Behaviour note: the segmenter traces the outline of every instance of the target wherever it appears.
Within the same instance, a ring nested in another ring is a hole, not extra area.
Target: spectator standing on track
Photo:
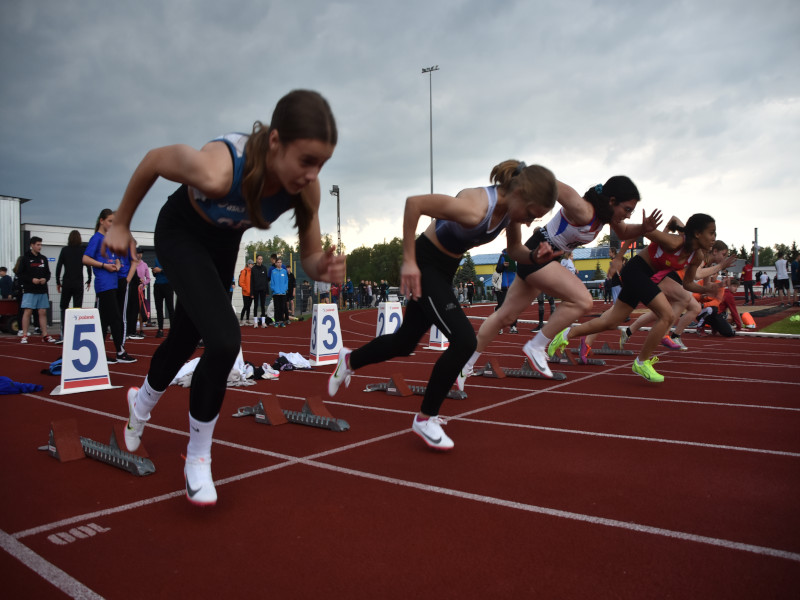
[[[546,299],[549,305],[551,318],[555,311],[555,298],[551,295],[547,295],[543,292],[537,296],[538,310],[538,326],[530,331],[535,332],[540,331],[544,325],[544,315],[545,311],[544,304]]]
[[[744,304],[748,304],[755,305],[756,297],[754,289],[755,281],[753,275],[753,265],[755,254],[751,260],[751,261],[745,263],[741,276],[742,281],[744,288],[745,301]]]
[[[775,284],[775,292],[778,297],[782,296],[781,307],[785,304],[790,304],[789,299],[789,281],[788,262],[785,258],[785,253],[779,252],[775,264],[776,271]]]
[[[118,272],[118,289],[117,298],[123,320],[123,347],[126,340],[135,339],[140,339],[144,337],[136,334],[135,327],[138,314],[138,277],[136,273],[137,263],[135,256],[135,248],[126,254],[119,255],[120,263],[120,268]]]
[[[350,277],[347,277],[347,281],[344,285],[345,295],[345,299],[347,306],[346,308],[349,310],[354,310],[354,286],[352,282]]]
[[[28,343],[28,330],[33,312],[37,310],[39,326],[41,330],[44,342],[55,343],[56,339],[47,334],[47,310],[49,306],[47,283],[51,276],[48,259],[41,253],[42,243],[42,238],[33,235],[30,239],[29,249],[23,256],[19,264],[18,276],[21,280],[23,288],[23,296],[21,306],[23,311],[21,343]]]
[[[238,284],[242,291],[243,305],[240,315],[240,326],[250,325],[250,308],[253,301],[251,293],[251,273],[254,262],[252,259],[248,259],[245,267],[240,273],[238,279]]]
[[[165,304],[170,324],[174,322],[174,292],[167,276],[162,267],[158,258],[156,257],[154,265],[152,269],[155,279],[153,288],[154,292],[154,299],[157,316],[157,332],[155,337],[160,338],[164,336],[164,317],[163,310]]]
[[[798,288],[800,288],[800,253],[796,253],[791,263],[791,274],[793,293],[793,305],[800,305],[798,301]]]
[[[290,317],[295,317],[295,299],[296,279],[294,274],[293,274],[291,265],[287,264],[284,268],[286,269],[288,281],[287,296],[287,310]]]
[[[241,347],[241,335],[228,295],[243,232],[251,226],[266,229],[285,212],[294,211],[303,268],[314,280],[336,280],[344,276],[345,257],[322,249],[319,216],[320,192],[319,171],[332,155],[337,139],[336,125],[328,104],[318,93],[298,89],[280,99],[268,127],[256,121],[251,134],[228,134],[210,141],[199,151],[181,144],[150,150],[134,172],[118,209],[116,222],[105,238],[108,248],[123,252],[132,242],[129,226],[137,207],[159,176],[181,184],[162,207],[155,230],[155,244],[178,297],[175,319],[167,337],[155,352],[142,388],[128,390],[129,421],[125,431],[125,444],[131,452],[138,448],[143,429],[158,401],[184,363],[192,356],[201,338],[205,349],[193,374],[189,411],[189,436],[184,471],[187,500],[196,505],[214,505],[218,499],[211,472],[211,449],[213,433],[225,395],[227,379]]]
[[[8,271],[7,267],[0,267],[0,299],[9,299],[13,297],[13,281],[12,277],[8,275]]]
[[[72,301],[72,308],[82,308],[84,289],[83,270],[85,266],[87,277],[85,285],[86,292],[90,289],[92,274],[91,267],[82,263],[84,248],[79,230],[73,230],[69,233],[67,246],[63,247],[60,252],[56,267],[56,276],[57,290],[60,294],[61,326],[61,338],[58,343],[63,342],[63,338],[65,318],[65,312]]]
[[[467,303],[471,306],[473,305],[475,289],[475,285],[473,281],[469,280],[466,285],[467,295]]]
[[[509,258],[507,249],[504,249],[501,254],[496,267],[496,272],[501,273],[500,281],[499,294],[496,293],[498,301],[494,311],[499,311],[503,305],[509,289],[515,280],[517,271],[516,262]],[[516,318],[510,325],[509,333],[514,334],[518,333]],[[503,325],[500,326],[499,333],[503,334]]]
[[[268,291],[268,268],[263,264],[263,255],[258,255],[256,259],[256,263],[251,267],[250,288],[253,299],[253,315],[254,327],[258,327],[259,323],[258,310],[260,305],[261,311],[261,321],[262,327],[266,327],[266,319],[267,315],[266,308],[266,299]]]
[[[318,297],[318,302],[321,304],[326,304],[330,302],[330,291],[331,285],[329,282],[319,281],[315,281],[314,286],[314,292]]]
[[[138,303],[138,320],[137,333],[143,337],[145,336],[144,329],[150,318],[150,311],[148,307],[148,292],[151,279],[150,271],[149,267],[143,258],[143,253],[141,248],[136,248],[137,258],[137,264],[136,273],[139,280],[137,293]]]
[[[554,175],[542,166],[529,166],[514,159],[495,165],[490,174],[491,186],[461,190],[456,197],[437,194],[413,196],[406,199],[403,228],[403,263],[401,269],[402,290],[410,297],[403,322],[395,333],[380,336],[354,352],[342,347],[336,367],[329,379],[328,394],[334,396],[343,382],[347,385],[353,372],[364,366],[411,354],[424,334],[435,324],[451,343],[434,365],[419,412],[413,419],[412,429],[430,448],[449,451],[454,444],[441,427],[446,422],[437,415],[461,368],[476,346],[474,329],[452,293],[452,283],[464,253],[474,247],[490,242],[505,229],[510,257],[519,260],[533,260],[521,242],[521,223],[529,224],[547,213],[555,203],[557,189]],[[422,214],[436,219],[415,241],[415,231]]]
[[[571,273],[577,277],[577,270],[572,259],[574,253],[568,252],[561,258],[560,264],[564,267]]]
[[[277,258],[274,267],[271,272],[270,287],[274,304],[274,323],[275,327],[285,327],[289,321],[287,306],[288,276],[287,272],[283,267],[281,258]]]
[[[116,353],[106,359],[109,364],[120,363],[134,363],[137,359],[130,357],[124,349],[123,318],[119,308],[118,296],[119,282],[118,273],[121,261],[114,251],[102,248],[103,241],[114,220],[114,212],[107,208],[101,211],[96,222],[95,232],[88,244],[83,257],[83,264],[92,266],[94,274],[94,285],[103,336],[105,340],[106,331],[110,330]]]
[[[761,271],[759,277],[762,288],[762,299],[767,298],[770,291],[770,279],[767,273]]]

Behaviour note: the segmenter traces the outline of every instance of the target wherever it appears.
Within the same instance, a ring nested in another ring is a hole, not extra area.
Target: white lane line
[[[45,559],[4,531],[0,530],[0,547],[30,569],[71,598],[83,600],[103,600],[103,597],[96,593],[74,578]]]

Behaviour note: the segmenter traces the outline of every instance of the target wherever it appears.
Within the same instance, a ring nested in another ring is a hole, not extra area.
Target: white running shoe
[[[258,328],[258,319],[257,317],[254,321],[254,325],[253,323],[254,328]]]
[[[446,424],[446,420],[438,416],[432,416],[423,421],[418,420],[419,415],[415,415],[412,425],[412,429],[430,448],[444,451],[452,449],[455,446],[453,440],[447,436],[443,430],[442,425]]]
[[[682,341],[680,336],[678,336],[671,339],[678,345],[680,350],[683,351],[688,351],[689,349]]]
[[[136,417],[134,408],[139,389],[138,387],[130,387],[127,393],[127,402],[129,410],[129,418],[126,426],[124,430],[124,440],[128,451],[134,452],[138,449],[146,422],[149,420],[149,414],[147,420],[141,420]]]
[[[184,471],[186,486],[186,497],[193,504],[201,506],[208,506],[215,505],[217,501],[217,495],[211,473],[211,458],[186,458]]]
[[[552,372],[548,365],[547,352],[545,348],[538,347],[533,344],[533,340],[531,339],[523,346],[523,351],[532,367],[543,376],[547,378],[553,378]]]
[[[624,350],[627,343],[630,337],[627,333],[625,329],[621,329],[623,330],[620,330],[620,337],[619,346],[620,350]]]
[[[456,380],[457,388],[459,391],[463,392],[465,388],[465,382],[468,377],[473,375],[473,369],[470,365],[465,365],[461,370],[458,375]]]
[[[334,397],[343,381],[346,387],[349,387],[351,376],[354,371],[349,368],[349,356],[352,351],[344,346],[340,351],[335,369],[329,377],[328,386],[328,393],[330,397]]]

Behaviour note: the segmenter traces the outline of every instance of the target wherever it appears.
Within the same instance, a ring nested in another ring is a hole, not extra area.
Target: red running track
[[[23,347],[15,337],[0,336],[1,375],[46,386],[43,392],[3,396],[0,405],[3,492],[0,499],[2,594],[9,598],[325,597],[560,598],[796,598],[800,585],[800,339],[687,337],[687,352],[659,350],[665,383],[652,385],[630,372],[631,357],[605,356],[605,367],[553,366],[568,375],[565,381],[469,378],[467,400],[446,400],[443,410],[456,449],[445,454],[429,451],[409,429],[421,397],[402,398],[361,390],[400,371],[411,384],[423,385],[439,352],[419,348],[413,356],[365,368],[326,406],[352,429],[341,433],[294,425],[270,427],[230,416],[238,409],[273,394],[285,409],[299,410],[307,396],[323,396],[330,367],[281,374],[281,379],[229,390],[215,434],[213,471],[220,498],[216,508],[197,509],[183,498],[182,458],[187,439],[188,389],[171,388],[154,412],[143,441],[158,471],[143,479],[89,459],[62,464],[36,448],[46,442],[51,421],[74,417],[81,435],[106,443],[113,425],[126,419],[124,387],[140,383],[158,339],[129,342],[128,351],[140,359],[135,365],[111,365],[112,383],[124,388],[64,396],[48,395],[59,380],[39,373],[61,350],[35,341]],[[310,324],[304,321],[283,329],[243,329],[243,353],[251,363],[273,362],[279,351],[309,353]],[[358,347],[375,335],[376,311],[340,313],[345,344]],[[520,335],[500,335],[487,352],[509,368],[522,364],[521,346],[530,334],[523,324]],[[475,317],[488,315],[488,306],[467,310]],[[599,341],[617,343],[611,331]]]

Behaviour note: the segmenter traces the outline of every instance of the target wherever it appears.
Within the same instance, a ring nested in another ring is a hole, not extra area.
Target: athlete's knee
[[[590,311],[593,307],[593,301],[587,290],[587,294],[581,294],[581,296],[575,303],[577,306],[584,314]]]

